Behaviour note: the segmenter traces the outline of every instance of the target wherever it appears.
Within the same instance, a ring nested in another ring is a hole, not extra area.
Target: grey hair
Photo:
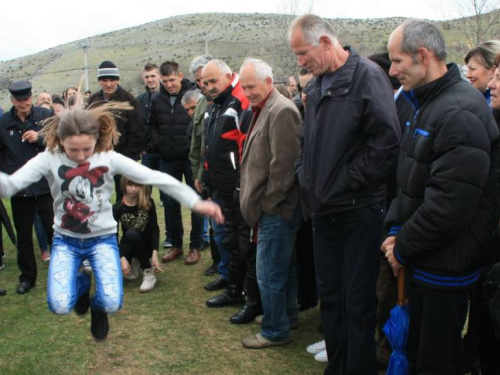
[[[419,48],[423,47],[432,52],[439,61],[445,61],[447,56],[445,40],[438,28],[429,22],[423,20],[411,19],[406,21],[402,25],[402,35],[401,51],[411,56],[414,60],[418,53]]]
[[[222,60],[218,59],[213,59],[206,65],[211,64],[212,64],[216,66],[219,71],[222,75],[230,74],[231,75],[232,74],[232,70],[231,69],[227,64],[227,63]]]
[[[332,26],[327,21],[320,17],[312,14],[306,14],[296,18],[292,23],[289,29],[289,40],[291,40],[292,34],[298,28],[302,33],[304,37],[306,43],[311,46],[317,46],[319,43],[321,37],[324,36],[328,37],[334,45],[338,45],[338,40],[335,32]]]
[[[198,89],[194,89],[183,94],[181,101],[181,105],[183,105],[183,106],[190,102],[194,100],[197,102],[203,97],[203,96],[200,90]]]
[[[197,74],[198,71],[204,67],[207,63],[213,59],[211,56],[207,55],[201,55],[196,57],[195,57],[190,64],[189,69],[190,72],[193,77]]]
[[[470,59],[474,57],[478,60],[480,64],[484,66],[485,68],[490,69],[495,66],[495,58],[500,52],[500,41],[496,40],[491,40],[482,43],[478,46],[470,50],[466,55],[464,59],[465,63],[468,64]]]
[[[256,78],[262,81],[265,81],[269,76],[272,80],[273,79],[273,75],[272,68],[267,63],[262,60],[254,58],[249,57],[244,60],[244,61],[240,69],[240,76],[244,67],[248,65],[252,65],[255,68]]]

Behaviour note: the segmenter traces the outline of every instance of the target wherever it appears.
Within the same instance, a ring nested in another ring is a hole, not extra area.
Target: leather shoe
[[[188,255],[185,260],[185,264],[188,265],[192,265],[197,264],[201,257],[201,252],[197,249],[191,249]]]
[[[173,261],[179,257],[183,255],[183,250],[182,248],[172,247],[162,258],[162,263],[167,263]]]
[[[243,295],[241,293],[235,296],[230,292],[226,289],[224,292],[207,300],[206,303],[207,307],[214,308],[219,308],[239,304],[243,303],[244,301]]]
[[[221,276],[220,275],[217,279],[209,283],[205,286],[205,289],[208,291],[214,291],[223,289],[227,287],[228,283],[226,279]]]
[[[24,294],[30,291],[30,289],[34,287],[35,285],[29,282],[24,281],[22,282],[21,282],[16,291],[19,294]]]
[[[205,272],[205,275],[210,276],[216,275],[218,272],[218,267],[217,263],[214,262],[210,267],[209,266]]]
[[[254,321],[256,317],[263,313],[262,308],[259,303],[251,302],[247,302],[238,312],[238,313],[230,317],[230,322],[234,324],[246,324]]]

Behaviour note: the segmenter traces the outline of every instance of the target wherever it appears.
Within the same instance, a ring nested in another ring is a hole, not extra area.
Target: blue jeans
[[[78,270],[84,260],[88,259],[91,265],[96,285],[96,292],[91,301],[91,310],[99,312],[114,313],[121,308],[123,301],[123,284],[121,266],[116,235],[101,236],[88,239],[78,239],[56,233],[54,236],[48,275],[47,298],[49,309],[56,314],[69,314],[74,307],[78,299],[88,288],[90,284],[89,276]]]
[[[312,220],[313,230],[313,244],[317,285],[323,329],[329,362],[324,374],[337,374],[341,373],[377,375],[375,337],[376,315],[376,286],[378,267],[378,262],[385,210],[385,204],[374,204],[369,206],[338,212],[330,215],[314,216]]]
[[[164,195],[165,217],[165,222],[168,222],[172,246],[178,248],[182,248],[184,231],[182,220],[181,209],[180,204],[171,197]],[[187,185],[194,189],[194,183],[192,173],[191,164],[189,160],[181,161],[166,161],[162,160],[160,164],[160,171],[166,173],[182,182],[184,176]],[[191,212],[191,219],[192,229],[190,235],[190,249],[202,249],[203,217]]]
[[[218,265],[218,272],[223,278],[227,279],[228,272],[227,268],[231,258],[229,251],[223,246],[222,242],[226,235],[225,224],[217,224],[214,220],[210,219],[213,231],[214,240],[216,244],[220,257],[220,261]],[[221,205],[221,200],[217,197],[213,197],[212,199],[214,203]]]
[[[202,239],[207,242],[210,242],[209,227],[209,221],[208,217],[204,217],[203,230],[203,232]]]
[[[260,291],[264,313],[261,334],[265,338],[272,341],[289,340],[289,326],[298,322],[298,310],[296,302],[297,294],[297,266],[295,252],[295,243],[296,233],[301,223],[301,210],[297,208],[290,223],[280,215],[271,215],[263,214],[259,221],[256,264],[257,272],[257,279]]]
[[[45,231],[45,228],[41,218],[40,217],[37,209],[35,209],[35,213],[33,221],[35,232],[39,247],[42,252],[48,250],[47,235]]]

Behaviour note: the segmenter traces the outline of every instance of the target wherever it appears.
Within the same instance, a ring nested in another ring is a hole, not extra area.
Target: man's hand
[[[38,132],[31,130],[27,130],[22,136],[22,142],[34,143],[38,142]]]
[[[194,183],[195,189],[198,193],[199,194],[201,194],[203,189],[203,187],[201,181],[199,179],[195,179]]]
[[[396,237],[394,236],[388,236],[381,246],[381,251],[385,253],[390,249],[391,250],[393,249],[396,243]]]
[[[211,201],[199,201],[194,205],[193,211],[202,216],[207,216],[211,217],[215,220],[217,224],[224,224],[224,217],[221,210],[220,206],[215,203]]]
[[[386,251],[385,255],[393,271],[394,276],[397,277],[399,272],[399,269],[403,267],[402,266],[398,261],[394,255],[393,248],[390,248],[392,249]]]

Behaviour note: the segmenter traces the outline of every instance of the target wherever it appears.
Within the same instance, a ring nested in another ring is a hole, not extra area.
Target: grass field
[[[209,249],[203,252],[201,261],[196,266],[185,266],[181,259],[164,266],[164,272],[159,275],[156,289],[152,293],[140,294],[139,289],[142,279],[124,282],[125,299],[122,310],[110,317],[110,334],[105,342],[94,342],[89,329],[90,314],[80,317],[72,313],[68,316],[56,316],[48,310],[46,300],[46,283],[48,264],[42,263],[38,247],[35,243],[39,274],[36,287],[24,296],[16,294],[19,272],[16,261],[15,248],[4,234],[4,243],[7,256],[4,260],[5,268],[0,273],[0,286],[7,289],[8,295],[0,298],[0,375],[116,374],[322,374],[325,366],[317,362],[305,350],[306,346],[321,339],[317,329],[319,322],[319,312],[316,308],[300,315],[300,327],[292,332],[292,343],[288,346],[256,350],[243,349],[240,338],[259,332],[259,326],[253,323],[239,327],[228,322],[229,317],[239,308],[208,309],[205,304],[206,299],[218,292],[208,293],[202,287],[214,278],[205,275],[204,271],[211,263]],[[188,212],[184,211],[184,226],[189,227]],[[157,204],[160,218],[164,210]],[[9,200],[4,201],[10,213]]]

